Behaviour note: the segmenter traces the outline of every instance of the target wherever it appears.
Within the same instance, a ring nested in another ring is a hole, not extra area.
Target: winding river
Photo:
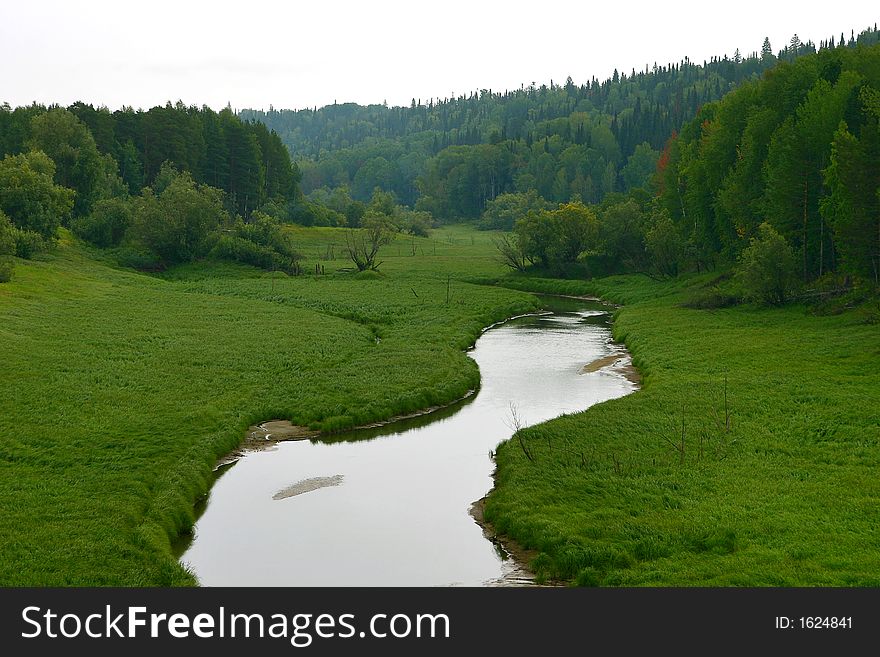
[[[192,540],[178,548],[179,559],[207,586],[478,586],[528,583],[528,577],[502,547],[488,540],[469,513],[471,505],[491,490],[494,465],[490,452],[512,435],[512,408],[523,427],[630,393],[637,387],[626,375],[630,357],[611,340],[608,307],[589,300],[541,297],[547,313],[514,319],[485,331],[469,354],[481,368],[481,387],[477,394],[455,405],[421,417],[320,439],[280,442],[267,449],[247,452],[231,465],[221,468],[195,527]]]

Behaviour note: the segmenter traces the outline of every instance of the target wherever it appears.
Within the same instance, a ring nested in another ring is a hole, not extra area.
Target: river
[[[623,373],[630,357],[611,339],[608,307],[589,300],[541,297],[548,314],[517,318],[486,330],[468,353],[479,365],[482,385],[475,396],[435,413],[369,430],[352,431],[323,439],[280,442],[268,449],[247,452],[233,464],[221,468],[195,526],[192,539],[178,549],[179,558],[205,586],[474,586],[527,583],[527,578],[501,547],[490,542],[468,512],[472,504],[492,489],[494,464],[490,451],[512,435],[513,409],[523,427],[624,395],[637,388]],[[616,362],[592,371],[589,363],[602,363]]]

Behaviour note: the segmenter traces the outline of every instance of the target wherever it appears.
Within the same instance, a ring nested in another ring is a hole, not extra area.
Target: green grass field
[[[535,297],[510,288],[571,294],[595,292],[626,305],[618,313],[614,331],[630,348],[644,377],[643,391],[524,431],[536,460],[529,462],[515,440],[499,450],[497,484],[485,512],[496,528],[540,553],[534,564],[541,576],[592,585],[880,585],[878,544],[880,430],[880,328],[857,310],[830,317],[810,317],[800,305],[770,311],[745,307],[704,312],[678,307],[706,278],[693,277],[660,284],[635,276],[585,283],[507,275],[495,258],[490,235],[460,225],[433,232],[431,239],[401,237],[382,252],[381,274],[352,272],[342,254],[343,234],[337,229],[292,229],[307,275],[294,278],[239,266],[199,263],[152,276],[117,269],[66,234],[56,252],[38,261],[17,261],[14,279],[0,290],[0,585],[185,585],[195,583],[172,556],[170,541],[193,524],[193,503],[206,492],[215,459],[236,446],[251,423],[278,417],[332,431],[455,400],[479,382],[476,366],[462,353],[485,325],[535,307]]]
[[[524,431],[536,461],[529,462],[515,440],[498,451],[497,486],[486,505],[486,516],[499,530],[541,553],[535,564],[540,575],[586,585],[739,586],[880,586],[880,478],[880,325],[868,323],[858,310],[831,317],[809,316],[801,305],[778,309],[688,310],[677,305],[705,282],[705,277],[660,284],[641,277],[622,277],[594,283],[513,280],[516,286],[571,293],[593,291],[625,305],[617,314],[614,334],[628,345],[645,380],[642,391]]]
[[[419,253],[411,255],[412,240],[400,240],[408,256],[389,245],[381,274],[338,273],[345,260],[326,260],[323,276],[285,277],[243,267],[201,264],[170,271],[160,278],[113,269],[67,235],[55,253],[36,262],[18,261],[13,282],[0,286],[0,531],[0,585],[174,585],[194,583],[172,556],[169,540],[192,525],[194,501],[206,491],[214,460],[240,443],[248,424],[279,417],[326,430],[336,430],[451,401],[478,385],[477,367],[463,352],[487,324],[535,307],[534,296],[462,282],[466,277],[500,271],[485,235],[463,238],[460,228],[417,241]],[[313,272],[316,254],[341,235],[340,231],[293,231]]]

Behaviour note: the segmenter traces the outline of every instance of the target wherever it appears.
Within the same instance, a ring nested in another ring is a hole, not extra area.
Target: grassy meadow
[[[54,253],[35,261],[18,261],[13,281],[0,286],[0,585],[190,585],[196,582],[171,555],[171,540],[192,526],[194,501],[206,493],[215,459],[237,446],[249,424],[278,417],[330,432],[451,401],[479,384],[477,366],[462,352],[487,324],[536,307],[531,291],[571,294],[597,293],[620,304],[614,334],[628,345],[644,378],[642,391],[523,431],[534,459],[528,460],[516,440],[497,450],[497,485],[487,501],[486,516],[498,531],[539,552],[534,566],[541,577],[588,585],[880,585],[880,554],[876,549],[880,519],[880,328],[862,308],[832,316],[812,316],[805,308],[690,310],[679,305],[710,282],[706,275],[662,283],[633,275],[591,282],[549,280],[507,274],[495,257],[490,235],[459,225],[436,231],[428,238],[401,237],[381,251],[381,273],[351,271],[340,229],[292,228],[293,239],[304,256],[305,276],[294,277],[238,266],[199,262],[152,276],[120,269],[66,233]]]
[[[535,462],[529,461],[515,440],[498,449],[496,486],[484,510],[495,528],[540,553],[534,565],[540,576],[586,585],[729,586],[880,586],[880,478],[880,325],[869,307],[833,316],[811,316],[802,305],[768,310],[745,307],[716,310],[690,310],[679,305],[708,283],[705,276],[662,283],[635,276],[585,282],[514,279],[509,285],[568,293],[595,292],[624,305],[615,315],[615,337],[626,342],[644,378],[642,391],[523,431]]]
[[[342,254],[323,259],[324,275],[291,277],[243,267],[202,263],[151,276],[114,268],[66,233],[55,253],[36,261],[18,261],[13,281],[0,286],[0,498],[0,585],[183,585],[195,583],[171,555],[170,540],[193,524],[193,502],[206,492],[214,461],[240,442],[248,425],[276,417],[326,430],[337,430],[454,400],[479,384],[477,366],[463,352],[487,324],[535,307],[535,297],[520,292],[470,284],[463,279],[500,272],[488,236],[454,228],[425,239],[405,239],[386,247],[380,274],[348,272]],[[340,230],[293,230],[308,272],[334,242],[344,243]]]

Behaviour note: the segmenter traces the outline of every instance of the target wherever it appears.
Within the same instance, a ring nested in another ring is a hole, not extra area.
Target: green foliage
[[[236,261],[269,270],[280,270],[291,275],[300,273],[299,255],[293,248],[289,235],[284,232],[279,222],[264,214],[255,211],[249,223],[238,219],[231,229],[223,230],[210,253],[213,258]]]
[[[682,267],[686,251],[686,243],[679,230],[666,212],[662,210],[651,218],[652,225],[645,231],[644,243],[651,269],[658,275],[662,277],[672,277],[677,276]]]
[[[345,249],[347,254],[359,271],[376,270],[382,263],[375,261],[380,248],[389,244],[393,241],[396,230],[391,220],[387,215],[367,213],[363,219],[361,229],[347,229],[345,236]]]
[[[880,405],[880,387],[877,383],[879,325],[863,323],[857,309],[826,318],[807,315],[799,305],[766,309],[749,306],[702,311],[681,308],[682,301],[716,285],[726,290],[725,282],[706,275],[656,281],[640,275],[585,282],[540,281],[543,290],[569,294],[597,294],[625,305],[615,313],[614,336],[626,343],[643,378],[641,391],[523,431],[534,461],[529,461],[515,439],[497,448],[495,486],[486,503],[485,515],[496,531],[539,553],[533,565],[541,576],[591,586],[876,586],[880,560],[871,537],[879,515],[873,501],[880,491],[874,472],[880,459],[880,441],[874,409]],[[684,418],[684,461],[665,438],[680,441]],[[509,277],[526,285],[533,279]]]
[[[39,233],[29,230],[16,229],[14,234],[15,242],[15,255],[20,258],[31,259],[37,254],[47,251],[51,243],[47,240]]]
[[[127,108],[113,112],[82,103],[75,103],[67,109],[91,130],[99,152],[104,156],[103,177],[104,195],[120,195],[114,190],[116,173],[132,195],[138,195],[145,184],[151,184],[156,193],[161,193],[162,183],[155,182],[164,162],[170,162],[175,169],[189,173],[195,182],[226,191],[227,209],[245,217],[271,201],[284,206],[298,199],[301,174],[277,134],[260,124],[241,121],[229,108],[217,113],[207,107],[188,107],[179,102],[137,111]],[[46,114],[45,108],[36,107],[36,116]],[[117,167],[110,166],[107,156],[115,160]]]
[[[361,201],[353,199],[348,188],[344,185],[331,190],[325,187],[314,190],[308,197],[314,204],[316,208],[315,213],[331,210],[333,214],[327,213],[328,217],[319,221],[313,219],[311,223],[306,223],[301,220],[296,222],[302,225],[314,225],[359,227],[362,218],[366,210],[366,205]]]
[[[394,197],[392,193],[383,191],[380,187],[375,187],[369,202],[366,207],[366,212],[375,216],[382,215],[393,219],[397,213],[397,205]]]
[[[276,131],[302,162],[304,191],[345,187],[360,201],[367,201],[375,186],[393,193],[402,204],[427,210],[440,220],[475,219],[497,195],[533,190],[553,203],[566,202],[579,195],[585,203],[600,203],[607,194],[649,185],[649,177],[668,139],[700,110],[742,84],[759,79],[778,62],[768,43],[767,53],[729,58],[716,57],[701,63],[686,59],[679,63],[643,69],[580,85],[566,84],[533,85],[505,92],[483,90],[451,98],[415,99],[408,107],[362,106],[348,103],[303,110],[241,111],[242,119],[260,121]],[[780,59],[787,62],[815,53],[817,45],[809,42],[780,50]],[[878,43],[878,31],[868,29],[847,45]],[[820,52],[837,52],[833,42],[819,43]],[[723,149],[715,152],[731,163]]]
[[[99,153],[94,139],[88,128],[74,114],[63,108],[54,108],[32,119],[30,149],[45,152],[55,164],[54,180],[57,184],[75,190],[73,215],[77,217],[89,214],[95,201],[105,195],[110,179],[115,174],[115,162],[106,162]],[[109,165],[112,169],[107,171]]]
[[[640,204],[632,198],[608,199],[599,209],[600,240],[601,250],[618,269],[641,271],[646,267],[645,236],[646,214]]]
[[[824,172],[826,184],[832,192],[820,201],[820,212],[833,231],[837,248],[840,254],[842,271],[880,284],[880,182],[880,127],[876,113],[861,128],[860,139],[850,132],[846,123],[842,121],[834,135],[829,166]],[[869,192],[876,187],[875,195]]]
[[[515,231],[520,248],[526,259],[533,263],[549,268],[558,270],[576,262],[581,254],[590,249],[595,249],[598,243],[599,225],[595,211],[578,200],[563,204],[553,210],[545,210],[531,213],[516,222]]]
[[[16,242],[15,235],[17,231],[12,224],[10,219],[0,209],[0,283],[8,282],[11,278],[14,270],[14,262],[12,258],[16,251]]]
[[[578,85],[572,83],[543,85],[502,92],[483,91],[457,97],[414,102],[408,107],[360,106],[349,103],[296,111],[242,111],[241,117],[261,121],[279,133],[292,152],[303,158],[303,186],[308,193],[320,188],[348,187],[355,198],[366,202],[375,186],[394,193],[403,204],[429,211],[439,219],[478,218],[488,203],[501,194],[533,191],[554,203],[566,202],[578,195],[587,203],[599,202],[609,193],[644,186],[669,135],[693,116],[699,107],[718,99],[739,82],[757,77],[776,62],[756,55],[735,61],[718,57],[700,65],[688,60]]]
[[[35,232],[47,240],[54,239],[63,219],[67,217],[73,206],[74,191],[53,183],[54,163],[43,152],[34,151],[26,154],[16,155],[7,155],[0,163],[0,208],[11,220],[16,227],[22,230]]]
[[[410,234],[419,237],[429,237],[431,229],[433,228],[433,218],[430,213],[423,211],[415,211],[403,209],[399,211],[402,229]]]
[[[155,272],[160,271],[164,268],[160,257],[155,253],[150,251],[142,245],[135,243],[116,248],[110,252],[115,260],[120,266],[146,272]]]
[[[740,87],[718,102],[703,107],[697,117],[683,128],[660,157],[656,179],[662,206],[692,245],[698,266],[710,264],[719,251],[727,261],[733,261],[757,234],[759,225],[766,221],[790,243],[798,255],[800,278],[806,283],[840,268],[861,278],[880,280],[880,229],[878,208],[880,131],[872,100],[880,88],[877,60],[880,46],[867,47],[831,48],[793,60],[790,52],[758,82]]]
[[[750,245],[741,253],[736,273],[736,278],[740,285],[745,299],[767,305],[777,305],[785,303],[797,288],[797,261],[794,252],[785,239],[766,222],[759,226],[758,236],[750,240]]]
[[[415,240],[425,247],[426,256],[398,255],[394,244],[383,248],[383,275],[363,278],[335,273],[346,261],[326,260],[327,275],[319,278],[268,273],[240,265],[201,261],[167,269],[161,278],[115,269],[90,259],[88,251],[66,240],[41,263],[18,262],[13,280],[0,286],[0,436],[0,581],[4,586],[99,585],[164,586],[196,583],[172,555],[169,541],[192,526],[194,501],[208,492],[216,458],[238,447],[249,424],[280,417],[321,429],[342,429],[450,402],[478,385],[480,373],[464,351],[488,324],[535,308],[535,298],[513,291],[463,282],[472,275],[500,275],[488,235],[458,227]],[[344,229],[286,227],[310,265],[343,237]],[[455,277],[455,299],[446,305],[446,275]],[[398,236],[404,247],[413,238]]]
[[[482,230],[512,230],[517,220],[525,217],[530,213],[550,209],[552,205],[538,195],[534,189],[524,193],[507,193],[499,195],[487,203],[479,221],[477,227]]]
[[[94,204],[91,213],[87,216],[74,219],[71,223],[71,230],[82,238],[97,246],[106,248],[119,245],[124,237],[132,221],[133,209],[133,202],[130,198],[117,197],[115,198],[101,199]]]
[[[626,165],[621,169],[620,174],[626,190],[634,188],[647,188],[655,172],[660,153],[652,147],[646,141],[637,146],[632,154],[628,157]]]
[[[141,197],[136,200],[133,219],[128,237],[158,255],[165,264],[175,264],[190,261],[205,254],[209,247],[209,237],[227,217],[223,208],[221,191],[204,185],[197,185],[189,174],[184,172],[175,175],[158,196],[146,187]]]
[[[313,202],[305,198],[296,201],[291,203],[288,214],[291,221],[303,226],[320,226],[322,227],[331,226],[335,227],[347,225],[346,216],[319,203]]]

